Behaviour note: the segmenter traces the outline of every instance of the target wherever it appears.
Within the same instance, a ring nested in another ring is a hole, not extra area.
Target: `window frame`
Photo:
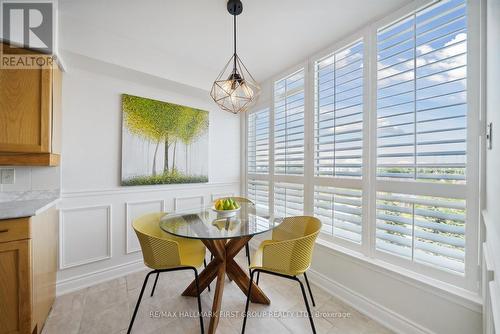
[[[251,175],[252,179],[261,179],[269,181],[269,210],[274,207],[274,183],[284,182],[304,184],[304,215],[314,215],[314,185],[358,189],[362,190],[362,239],[359,245],[343,239],[321,233],[319,238],[324,241],[353,251],[369,261],[377,260],[401,267],[430,279],[436,279],[470,291],[478,292],[478,243],[480,204],[480,196],[483,192],[482,187],[482,150],[480,145],[482,133],[480,127],[484,120],[481,66],[480,1],[466,0],[467,12],[467,154],[466,168],[467,172],[467,183],[452,185],[417,181],[413,182],[377,179],[376,172],[377,168],[377,31],[406,18],[414,12],[431,5],[440,0],[425,0],[418,2],[413,2],[341,39],[321,51],[309,56],[305,60],[269,79],[270,98],[260,102],[255,111],[268,106],[270,123],[269,148],[269,175]],[[363,116],[362,177],[358,179],[335,177],[318,177],[314,175],[314,125],[315,111],[314,70],[315,62],[329,55],[349,47],[361,39],[363,43]],[[464,275],[459,275],[431,265],[416,262],[376,249],[376,192],[386,192],[405,193],[416,195],[450,197],[457,197],[457,190],[466,202],[465,248],[465,268]],[[304,107],[304,174],[300,176],[282,175],[274,175],[274,83],[304,67],[305,86],[304,91],[305,100]],[[243,178],[245,195],[249,176],[245,167]],[[245,126],[244,138],[245,156],[246,161],[247,129]],[[245,124],[246,117],[242,117]]]

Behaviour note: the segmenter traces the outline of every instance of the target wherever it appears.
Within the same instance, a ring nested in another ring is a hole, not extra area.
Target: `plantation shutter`
[[[269,107],[249,114],[248,117],[247,144],[247,171],[251,174],[265,174],[269,173]]]
[[[322,221],[322,232],[333,236],[342,238],[357,243],[361,243],[362,217],[362,205],[361,190],[338,188],[323,186],[315,186],[314,193],[314,215]]]
[[[294,216],[298,216],[303,215],[303,211],[304,193],[302,184],[297,184],[280,182],[274,185],[274,210],[276,215],[281,217]]]
[[[363,41],[357,41],[351,45],[318,60],[314,63],[315,73],[315,86],[314,155],[314,176],[323,179],[314,186],[314,214],[323,222],[322,233],[360,244],[362,229],[362,201],[359,181],[353,184],[353,188],[340,188],[329,185],[329,181],[324,181],[325,177],[332,181],[338,178],[362,179],[363,113]]]
[[[265,180],[249,180],[247,187],[247,195],[248,199],[252,201],[255,205],[258,212],[264,214],[269,214],[269,181]]]
[[[390,191],[385,191],[383,182],[377,184],[376,217],[376,249],[403,257],[415,262],[425,263],[461,274],[465,272],[465,259],[466,193],[459,185],[465,183],[466,176],[467,104],[466,87],[467,49],[466,8],[464,0],[449,0],[435,3],[394,24],[379,31],[377,39],[378,54],[377,103],[377,175],[380,180],[404,181]],[[415,193],[413,183],[423,181],[437,183],[435,188]],[[450,193],[456,194],[457,198],[448,198]]]
[[[362,162],[363,116],[363,43],[360,41],[348,48],[318,60],[315,64],[315,126],[314,130],[315,146],[315,176],[361,177]]]
[[[453,0],[440,2],[380,31],[378,35],[378,77],[377,106],[378,132],[377,173],[379,177],[386,178],[411,179],[457,183],[465,182],[466,147],[466,118],[467,114],[466,95],[466,9],[464,0]]]
[[[304,70],[302,69],[274,83],[274,91],[274,170],[275,174],[302,175],[304,171]]]
[[[415,196],[404,194],[385,193],[379,192],[377,196],[377,215],[376,244],[377,248],[422,262],[431,264],[461,273],[464,273],[465,245],[465,200],[460,199],[440,198],[425,196]]]

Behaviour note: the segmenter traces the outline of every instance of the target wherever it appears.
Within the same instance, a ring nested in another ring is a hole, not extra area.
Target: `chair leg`
[[[246,302],[245,311],[243,315],[243,319],[242,334],[244,334],[245,330],[246,322],[247,318],[247,314],[249,307],[250,298],[252,285],[253,281],[253,276],[255,272],[255,270],[253,271],[251,271],[250,278],[249,286],[248,291],[247,298]]]
[[[201,298],[199,286],[199,282],[198,273],[196,269],[197,268],[193,268],[195,275],[195,279],[197,291],[198,308],[199,312],[200,325],[201,329],[201,333],[204,334],[204,330],[203,315],[201,304]]]
[[[248,265],[250,267],[251,264],[250,251],[248,243],[245,246],[246,255],[247,259]],[[251,270],[249,268],[249,273],[250,273]]]
[[[152,273],[155,273],[155,271],[150,271],[145,278],[140,294],[135,307],[134,312],[127,331],[127,334],[130,334],[131,332],[132,327],[135,320],[144,291],[148,281],[149,277]]]
[[[207,266],[206,259],[204,259],[204,268],[208,267]],[[210,283],[207,288],[208,288],[208,292],[212,291],[211,290],[210,287]]]
[[[248,242],[245,246],[246,255],[248,264],[250,267],[251,262],[250,253]]]
[[[256,284],[257,285],[259,285],[260,275],[260,270],[257,275]]]
[[[307,276],[306,272],[304,272],[304,275],[307,286],[311,299],[313,306],[313,307],[317,306],[315,304],[315,302],[312,292]]]
[[[157,283],[157,282],[159,278],[159,274],[160,274],[158,271],[154,282],[154,283],[150,296],[153,297],[154,293]]]
[[[313,333],[316,334],[316,331],[312,315],[310,309],[306,294],[303,284],[299,279],[295,277],[295,280],[299,282],[301,290],[308,314]]]

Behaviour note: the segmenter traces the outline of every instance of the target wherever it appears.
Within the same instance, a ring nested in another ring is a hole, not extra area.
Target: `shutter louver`
[[[378,192],[377,197],[377,214],[376,247],[381,250],[402,256],[418,262],[423,262],[464,274],[465,244],[465,200],[401,194]]]
[[[294,216],[298,216],[303,215],[304,203],[304,193],[302,184],[282,183],[276,183],[274,187],[274,207],[275,215],[283,217]]]
[[[264,214],[269,214],[269,181],[253,180],[249,180],[247,187],[247,193],[248,199],[252,201],[255,204],[257,212]]]
[[[248,115],[247,150],[247,170],[249,174],[265,174],[269,173],[269,108],[264,108],[266,109],[259,110]]]
[[[276,82],[274,86],[274,152],[275,174],[302,175],[304,171],[304,70],[302,69]]]
[[[326,234],[345,239],[357,243],[361,243],[362,218],[362,195],[361,190],[357,190],[331,187],[325,186],[315,186],[314,193],[314,210],[315,216],[319,218],[323,223],[322,230]]]

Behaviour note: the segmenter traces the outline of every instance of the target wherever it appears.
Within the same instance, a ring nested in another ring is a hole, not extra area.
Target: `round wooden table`
[[[210,207],[181,211],[165,215],[160,222],[160,228],[166,232],[181,237],[201,240],[211,252],[214,257],[204,270],[199,274],[200,293],[204,291],[213,280],[217,279],[208,334],[215,333],[218,324],[224,287],[225,276],[237,284],[245,295],[248,294],[250,278],[247,274],[248,270],[244,270],[235,262],[234,258],[253,236],[262,233],[269,231],[281,224],[282,219],[258,214],[255,206],[251,203],[240,203],[241,209],[232,216],[224,217],[216,212]],[[255,303],[269,304],[270,300],[258,286],[252,282],[252,286],[250,300]],[[181,295],[197,297],[196,284],[194,280]]]

